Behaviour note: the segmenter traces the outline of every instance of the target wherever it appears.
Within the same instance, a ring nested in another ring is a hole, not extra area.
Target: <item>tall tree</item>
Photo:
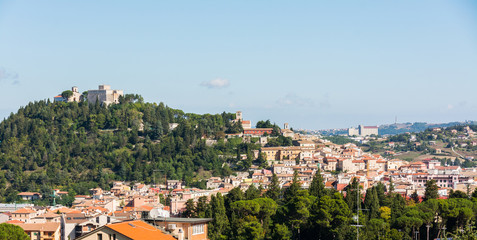
[[[211,198],[210,205],[212,216],[212,221],[209,225],[209,236],[211,240],[215,240],[226,239],[226,235],[229,225],[228,217],[227,217],[224,203],[224,199],[220,192],[216,196],[212,194]]]
[[[428,181],[425,184],[425,188],[424,201],[426,201],[430,199],[437,199],[439,196],[438,191],[438,187],[435,180],[433,179]]]
[[[364,201],[364,205],[367,210],[368,214],[368,219],[377,218],[379,217],[379,201],[377,195],[376,187],[372,187],[367,189],[366,194]]]
[[[281,194],[281,189],[280,187],[278,178],[276,174],[274,173],[273,172],[272,178],[267,191],[265,194],[265,196],[272,199],[276,201],[278,200]]]
[[[284,197],[285,202],[287,202],[291,200],[297,193],[298,191],[301,187],[301,185],[298,178],[298,171],[295,170],[293,177],[293,179],[289,187],[285,190]]]
[[[319,168],[316,172],[314,177],[310,185],[309,190],[310,195],[320,198],[321,196],[325,195],[325,187],[323,177],[321,176],[321,172]]]
[[[194,217],[195,215],[195,205],[193,199],[188,199],[186,202],[185,206],[185,210],[182,215],[187,218]]]
[[[256,198],[260,197],[261,193],[259,189],[256,188],[254,184],[251,184],[247,190],[245,192],[245,199],[250,200],[252,200]]]
[[[352,212],[356,212],[358,201],[360,205],[361,203],[361,186],[359,185],[358,178],[355,177],[347,187],[345,188],[346,192],[345,200],[349,207],[349,208]]]

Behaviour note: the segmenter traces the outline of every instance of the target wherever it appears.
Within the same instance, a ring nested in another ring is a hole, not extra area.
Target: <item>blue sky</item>
[[[172,107],[195,113],[213,113],[243,111],[245,119],[253,120],[270,119],[279,124],[289,122],[292,127],[313,129],[342,128],[363,124],[370,125],[393,123],[396,115],[399,122],[418,121],[437,122],[477,120],[477,2],[471,1],[184,1],[0,1],[0,120],[31,101],[49,98],[75,85],[82,91],[95,88],[103,83],[126,92],[140,94],[149,102],[163,102]]]

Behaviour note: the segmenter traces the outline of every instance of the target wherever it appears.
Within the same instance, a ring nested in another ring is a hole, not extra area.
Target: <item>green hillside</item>
[[[144,103],[139,95],[128,95],[121,99],[121,103],[107,107],[98,104],[90,105],[86,102],[72,103],[42,101],[31,103],[19,110],[0,123],[0,202],[15,200],[18,191],[39,191],[44,194],[51,194],[51,189],[60,188],[78,194],[87,192],[89,188],[97,186],[108,189],[110,180],[142,181],[151,184],[154,178],[158,181],[166,175],[168,179],[181,179],[192,185],[198,178],[198,174],[207,175],[227,175],[231,173],[229,165],[237,169],[246,168],[251,164],[251,150],[258,149],[258,145],[242,143],[239,138],[232,141],[224,141],[225,133],[242,131],[238,123],[231,126],[230,120],[236,117],[231,113],[197,115],[170,108],[163,104]],[[211,148],[206,145],[206,138],[219,140]],[[237,161],[238,154],[248,154],[249,158],[244,161]],[[178,123],[172,131],[171,123]]]

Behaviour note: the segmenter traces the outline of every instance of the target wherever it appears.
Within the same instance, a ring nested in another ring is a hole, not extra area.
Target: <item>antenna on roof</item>
[[[149,216],[154,219],[160,216],[160,213],[158,209],[157,208],[153,208],[149,213]]]

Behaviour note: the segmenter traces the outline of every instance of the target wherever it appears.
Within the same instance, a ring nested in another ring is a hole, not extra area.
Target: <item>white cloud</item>
[[[15,72],[4,68],[2,67],[0,67],[0,82],[4,80],[13,80],[13,83],[14,85],[19,84],[18,77],[18,73]]]
[[[308,107],[312,107],[316,104],[311,99],[299,96],[293,93],[290,93],[278,99],[277,102],[279,105],[284,106],[282,105],[289,106],[293,106]]]
[[[199,85],[206,87],[210,89],[216,89],[225,88],[229,86],[230,85],[230,81],[226,79],[222,79],[219,78],[215,79],[209,81],[203,82]]]

